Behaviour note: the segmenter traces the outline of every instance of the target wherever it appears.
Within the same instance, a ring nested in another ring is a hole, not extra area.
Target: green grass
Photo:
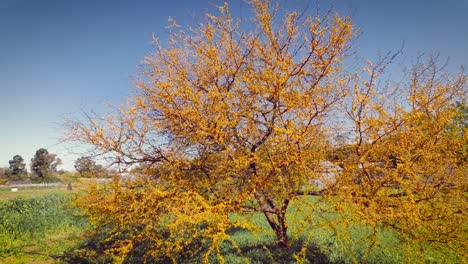
[[[369,228],[358,224],[350,225],[347,231],[339,230],[334,231],[331,227],[335,221],[339,221],[342,217],[333,212],[329,204],[321,202],[319,198],[308,198],[296,200],[288,211],[287,217],[289,224],[289,232],[291,239],[291,247],[287,250],[277,247],[274,234],[262,214],[258,213],[246,215],[232,215],[233,219],[248,221],[255,224],[259,228],[252,232],[242,229],[232,230],[231,238],[240,246],[241,254],[227,243],[224,247],[226,263],[245,263],[246,258],[251,263],[294,263],[301,259],[306,263],[353,263],[358,262],[377,263],[404,263],[404,253],[395,251],[391,247],[399,243],[398,238],[390,232],[384,236],[380,236],[378,240],[389,250],[381,250],[384,246],[375,248],[371,251],[367,251],[370,241],[364,238],[371,232]],[[338,237],[337,233],[349,233],[349,237]],[[314,211],[309,210],[313,207]]]
[[[394,230],[381,228],[372,228],[363,224],[350,221],[347,225],[343,224],[346,216],[342,216],[335,212],[331,203],[316,197],[304,197],[294,201],[291,205],[287,215],[291,240],[291,246],[288,250],[278,246],[273,232],[261,213],[237,214],[231,215],[231,220],[241,220],[253,224],[255,228],[248,230],[241,228],[233,228],[228,232],[235,245],[227,240],[220,246],[220,251],[225,263],[295,263],[299,261],[303,263],[427,263],[464,263],[462,256],[457,256],[440,250],[425,248],[421,255],[408,253],[417,253],[419,249],[416,243],[408,245],[404,244]],[[67,251],[66,260],[70,263],[111,263],[111,258],[106,257],[104,252],[109,246],[109,236],[103,228],[96,236],[88,238],[84,243],[77,244],[74,250]],[[142,243],[135,247],[126,259],[127,263],[141,263],[148,244]],[[180,256],[177,263],[201,263],[206,251],[202,251],[195,255]],[[214,251],[209,257],[210,263],[220,263]],[[148,261],[156,263],[164,262],[164,257]],[[198,241],[193,243],[202,244],[207,242]]]
[[[424,250],[422,258],[407,259],[407,252],[397,234],[390,229],[377,228],[375,240],[371,239],[374,229],[359,223],[351,222],[347,225],[340,224],[344,218],[335,212],[330,204],[316,197],[306,197],[296,200],[291,204],[287,215],[291,240],[291,246],[288,250],[277,247],[274,234],[262,214],[254,213],[240,215],[232,214],[230,219],[247,221],[257,227],[250,231],[242,228],[230,229],[229,234],[238,248],[227,242],[221,244],[221,252],[226,263],[294,263],[301,259],[305,263],[403,263],[408,262],[445,263],[462,263],[467,261],[457,256],[451,255],[439,250]],[[73,215],[78,213],[69,206],[72,195],[67,195],[68,191],[51,189],[46,190],[51,194],[43,197],[22,197],[9,200],[0,200],[0,263],[51,263],[59,261],[70,263],[96,263],[109,263],[110,260],[101,254],[105,248],[106,231],[85,240],[82,235],[87,226],[87,221]],[[88,251],[92,248],[97,249],[97,257],[86,259],[74,254],[75,250]],[[128,259],[129,263],[138,263],[145,248],[135,248],[135,253]],[[200,254],[186,259],[180,258],[179,263],[200,263],[203,256]],[[44,190],[34,188],[23,192],[31,191],[35,195],[42,195]],[[211,263],[218,263],[219,259],[214,254],[210,256]],[[417,251],[418,244],[409,250]]]
[[[11,192],[12,187],[8,186],[0,187],[0,200],[11,199],[22,197],[28,198],[37,197],[42,197],[54,194],[71,193],[67,189],[66,185],[60,185],[56,186],[20,186],[14,188],[18,188],[17,192]]]
[[[222,250],[226,263],[295,263],[299,259],[307,263],[404,263],[408,262],[415,263],[421,262],[428,263],[463,263],[467,261],[461,256],[454,255],[449,251],[427,247],[418,255],[420,249],[418,244],[404,244],[395,231],[389,228],[372,228],[361,223],[351,222],[345,225],[343,216],[338,215],[332,208],[331,204],[323,202],[319,197],[303,197],[296,200],[290,207],[287,214],[289,225],[289,232],[291,239],[291,247],[287,250],[277,247],[274,234],[262,214],[232,215],[232,219],[242,219],[256,225],[259,229],[253,232],[243,229],[232,230],[231,237],[237,244],[241,250],[240,254],[230,243],[224,243]],[[217,262],[216,257],[213,256],[213,262]]]
[[[81,235],[88,225],[86,220],[76,216],[76,212],[69,205],[72,196],[61,194],[53,194],[43,197],[28,198],[22,197],[9,200],[4,200],[0,201],[0,263],[53,263],[66,250],[75,244],[81,239]]]

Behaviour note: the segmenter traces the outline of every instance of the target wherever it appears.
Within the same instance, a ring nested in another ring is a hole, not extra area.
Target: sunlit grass
[[[254,213],[246,215],[233,215],[232,218],[237,220],[243,219],[259,227],[253,232],[243,229],[232,230],[231,236],[241,250],[240,254],[229,242],[222,246],[226,263],[245,263],[246,259],[250,263],[295,263],[300,260],[306,263],[398,263],[414,262],[435,263],[460,263],[460,256],[451,255],[442,249],[426,249],[419,255],[414,253],[419,250],[418,244],[404,244],[395,231],[389,228],[378,228],[377,232],[372,228],[361,223],[352,222],[347,225],[338,225],[334,223],[342,223],[343,217],[334,212],[330,203],[322,202],[320,197],[303,197],[295,201],[288,211],[289,227],[289,234],[291,238],[291,247],[287,250],[281,248],[276,245],[275,236],[264,217],[261,213]]]
[[[293,201],[287,215],[292,246],[288,250],[278,247],[272,230],[261,213],[232,214],[230,219],[246,221],[253,226],[252,230],[238,228],[229,230],[230,237],[236,246],[227,241],[221,245],[221,253],[225,263],[295,263],[299,261],[306,263],[403,263],[410,261],[433,263],[460,263],[461,259],[456,256],[450,256],[439,250],[424,250],[422,258],[407,258],[408,248],[403,245],[397,234],[390,229],[381,229],[372,239],[373,228],[360,223],[353,222],[346,226],[333,224],[342,221],[344,217],[333,211],[331,204],[316,197],[305,197]],[[99,245],[105,237],[88,239],[88,244],[82,235],[87,226],[84,219],[73,217],[77,213],[70,208],[70,196],[63,194],[55,194],[51,191],[52,195],[44,197],[22,198],[0,201],[0,263],[52,263],[64,260],[62,255],[71,252],[73,248],[86,251],[90,249],[79,245],[94,246]],[[178,260],[182,263],[199,263],[203,258],[202,254]],[[219,263],[218,257],[214,254],[209,257],[211,263]],[[141,260],[138,252],[131,258],[136,261]],[[415,243],[409,250],[419,250]],[[30,189],[31,192],[44,190]]]
[[[21,197],[14,199],[0,201],[0,263],[46,263],[55,262],[67,248],[75,244],[82,239],[81,235],[88,225],[86,220],[76,216],[77,212],[70,207],[70,196],[62,194],[54,194],[44,197],[31,197],[27,198]]]
[[[41,197],[53,194],[67,193],[68,192],[66,185],[59,185],[57,186],[24,186],[14,187],[19,190],[15,192],[11,191],[12,187],[0,187],[0,200],[7,199],[12,199],[20,197],[30,198],[35,197]]]

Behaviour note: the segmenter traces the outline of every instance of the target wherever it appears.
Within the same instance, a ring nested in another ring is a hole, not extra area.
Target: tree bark
[[[262,211],[265,216],[268,223],[275,233],[277,240],[278,245],[282,248],[289,248],[289,238],[287,232],[288,226],[287,228],[286,215],[286,209],[288,205],[288,200],[285,201],[285,205],[281,208],[275,205],[275,203],[270,199],[263,197],[258,192],[255,193],[255,197],[260,206],[260,210]]]
[[[289,248],[289,238],[287,232],[287,226],[286,221],[285,212],[280,212],[282,213],[277,214],[278,223],[277,227],[275,231],[277,238],[278,245],[283,248]]]

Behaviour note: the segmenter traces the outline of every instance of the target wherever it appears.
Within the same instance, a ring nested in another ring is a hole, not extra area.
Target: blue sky
[[[221,1],[215,0],[200,1],[178,0],[163,1],[153,0],[134,1],[58,0],[0,0],[0,166],[8,166],[8,162],[16,153],[29,161],[37,149],[44,147],[64,160],[64,169],[71,170],[78,151],[68,144],[59,143],[63,119],[70,116],[79,116],[80,109],[104,111],[106,102],[117,104],[132,92],[132,75],[137,74],[137,66],[151,51],[151,38],[153,34],[164,40],[167,36],[165,28],[169,15],[183,25],[196,25],[206,10],[210,10]],[[451,69],[456,69],[461,65],[468,66],[468,0],[396,0],[392,1],[376,0],[335,0],[336,9],[351,16],[362,33],[354,45],[360,56],[374,58],[377,53],[398,49],[404,40],[405,46],[403,57],[414,58],[418,52],[440,52],[441,56],[450,58]],[[230,1],[235,16],[248,14],[246,4],[241,1]],[[288,0],[287,6],[303,6],[306,1]]]

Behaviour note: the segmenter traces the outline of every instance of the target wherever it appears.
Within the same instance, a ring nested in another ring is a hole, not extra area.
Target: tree
[[[89,174],[93,169],[96,164],[91,158],[87,157],[80,157],[75,161],[75,165],[74,166],[77,172],[83,177],[87,177]]]
[[[75,166],[74,166],[76,170],[81,176],[82,177],[106,177],[107,175],[106,169],[101,165],[97,164],[94,160],[89,157],[83,157],[85,156],[78,158],[75,162]]]
[[[61,161],[58,157],[57,159],[55,154],[50,154],[47,149],[41,148],[36,151],[35,155],[31,160],[31,171],[38,177],[43,179],[51,175],[52,172],[56,172],[57,170],[57,166],[61,164]]]
[[[462,102],[456,102],[455,106],[456,112],[454,117],[449,124],[445,132],[449,135],[455,139],[459,138],[466,139],[460,144],[464,145],[459,149],[458,154],[464,163],[468,161],[468,105],[465,100]]]
[[[9,161],[9,169],[8,174],[9,178],[14,179],[20,179],[27,175],[27,172],[25,168],[26,166],[25,162],[24,164],[24,159],[19,155],[15,155],[12,160]]]
[[[116,164],[144,166],[146,177],[137,183],[113,184],[114,192],[93,189],[82,205],[95,222],[102,226],[114,226],[112,238],[120,234],[125,238],[115,242],[112,253],[124,257],[138,244],[153,245],[145,252],[150,256],[159,252],[174,261],[179,253],[189,254],[201,248],[206,250],[204,261],[225,241],[235,244],[227,233],[234,227],[255,231],[253,223],[229,218],[232,213],[261,212],[275,234],[278,245],[285,248],[290,246],[291,235],[298,237],[301,230],[287,214],[291,203],[303,201],[302,196],[318,196],[322,201],[329,201],[341,220],[326,223],[336,231],[345,232],[351,220],[373,227],[375,238],[380,226],[392,228],[405,242],[416,236],[421,246],[427,244],[445,244],[459,253],[463,248],[464,197],[464,166],[453,152],[460,144],[460,139],[445,137],[444,128],[455,113],[449,103],[464,97],[466,86],[466,75],[445,78],[433,60],[415,66],[407,86],[379,82],[379,77],[393,58],[391,53],[375,63],[369,62],[363,71],[350,74],[343,61],[350,51],[354,33],[351,19],[330,13],[322,17],[310,17],[298,12],[290,12],[279,18],[279,9],[272,7],[269,2],[252,0],[254,30],[245,30],[239,19],[232,18],[227,5],[222,6],[218,15],[207,14],[201,26],[187,32],[174,30],[166,47],[155,40],[156,52],[146,58],[135,96],[115,113],[103,118],[87,115],[87,121],[69,120],[70,139],[92,144],[97,154],[114,156]],[[323,163],[337,147],[332,143],[335,134],[348,135],[346,152],[352,149],[354,155],[339,158],[343,168],[332,181],[324,172]],[[309,203],[306,212],[313,214],[321,210],[317,204]],[[323,188],[314,187],[311,182],[324,181]]]

